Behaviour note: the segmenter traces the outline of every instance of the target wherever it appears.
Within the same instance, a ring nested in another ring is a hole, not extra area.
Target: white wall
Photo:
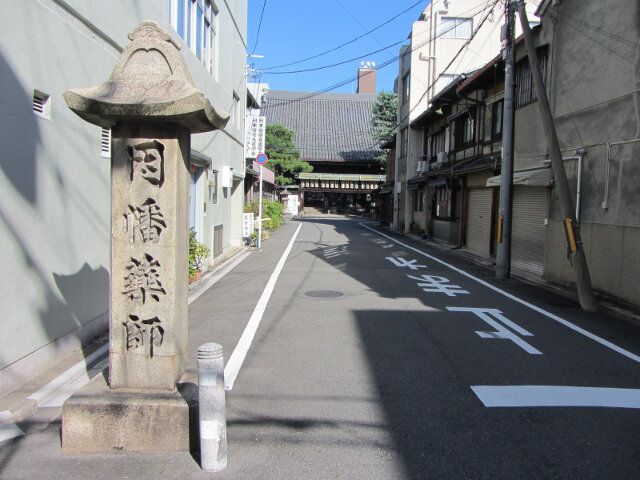
[[[83,121],[66,107],[62,95],[67,89],[99,85],[108,79],[122,49],[129,41],[127,36],[141,20],[155,20],[180,43],[178,35],[169,25],[168,0],[113,0],[102,2],[40,0],[0,2],[0,17],[4,20],[0,35],[0,76],[2,83],[0,126],[0,277],[3,287],[0,291],[0,390],[5,391],[23,381],[37,368],[54,360],[107,327],[110,256],[110,161],[100,155],[101,129]],[[247,1],[217,0],[220,16],[219,40],[225,47],[220,58],[219,82],[206,72],[188,48],[181,49],[197,85],[217,107],[228,109],[232,106],[234,90],[241,100],[243,118],[245,93],[244,78]],[[243,119],[221,132],[195,135],[192,146],[213,159],[214,165],[228,164],[239,172],[243,171]],[[235,221],[241,214],[242,205],[219,194],[218,223]],[[34,88],[51,96],[51,119],[40,118],[31,112]],[[240,221],[237,226],[226,228],[230,236],[239,236]]]

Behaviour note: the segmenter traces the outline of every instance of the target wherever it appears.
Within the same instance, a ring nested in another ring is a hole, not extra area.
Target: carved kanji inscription
[[[128,205],[127,211],[124,215],[124,229],[130,243],[135,243],[139,242],[144,243],[148,242],[157,243],[163,230],[167,227],[164,217],[159,206],[154,199],[148,198],[143,204],[136,207]]]
[[[122,293],[127,296],[130,300],[140,305],[144,305],[150,297],[158,303],[160,300],[160,295],[166,295],[166,291],[162,286],[160,279],[159,271],[160,263],[149,254],[145,254],[141,260],[132,257],[131,262],[125,267],[129,272],[125,277],[125,289]]]

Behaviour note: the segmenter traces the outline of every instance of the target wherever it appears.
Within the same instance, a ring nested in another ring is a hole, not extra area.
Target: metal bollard
[[[201,469],[211,471],[223,471],[227,466],[226,412],[225,397],[223,349],[221,345],[214,343],[207,343],[200,346],[198,350],[198,369],[199,387],[198,391],[199,401],[199,421],[200,437]]]

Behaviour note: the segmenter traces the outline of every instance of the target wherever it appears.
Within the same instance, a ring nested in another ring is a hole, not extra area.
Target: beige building
[[[401,47],[397,84],[398,96],[398,127],[395,172],[393,228],[400,231],[407,231],[412,221],[412,196],[407,194],[407,181],[418,174],[417,167],[424,160],[426,148],[423,132],[411,128],[411,123],[429,107],[431,98],[460,75],[480,68],[498,54],[501,48],[501,29],[505,21],[503,1],[488,2],[481,0],[433,0],[412,26],[409,45]],[[526,6],[533,20],[534,5]]]

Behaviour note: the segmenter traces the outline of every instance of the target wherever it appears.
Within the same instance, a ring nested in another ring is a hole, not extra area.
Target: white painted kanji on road
[[[386,257],[386,259],[392,262],[395,266],[400,267],[407,267],[412,270],[416,270],[420,268],[428,268],[424,265],[416,265],[417,260],[406,260],[401,257],[396,258],[392,257]]]
[[[473,313],[495,329],[495,331],[475,331],[482,339],[506,339],[511,341],[530,354],[539,355],[543,354],[513,332],[514,331],[523,336],[532,336],[534,335],[516,324],[504,316],[500,310],[487,308],[448,307],[446,307],[448,311],[457,312],[466,312]],[[511,327],[512,331],[505,327]]]
[[[449,279],[439,276],[422,275],[421,277],[415,277],[410,275],[406,275],[410,278],[419,281],[418,286],[423,288],[423,292],[436,293],[442,293],[448,296],[454,296],[462,294],[468,294],[470,293],[458,285],[449,284]]]

